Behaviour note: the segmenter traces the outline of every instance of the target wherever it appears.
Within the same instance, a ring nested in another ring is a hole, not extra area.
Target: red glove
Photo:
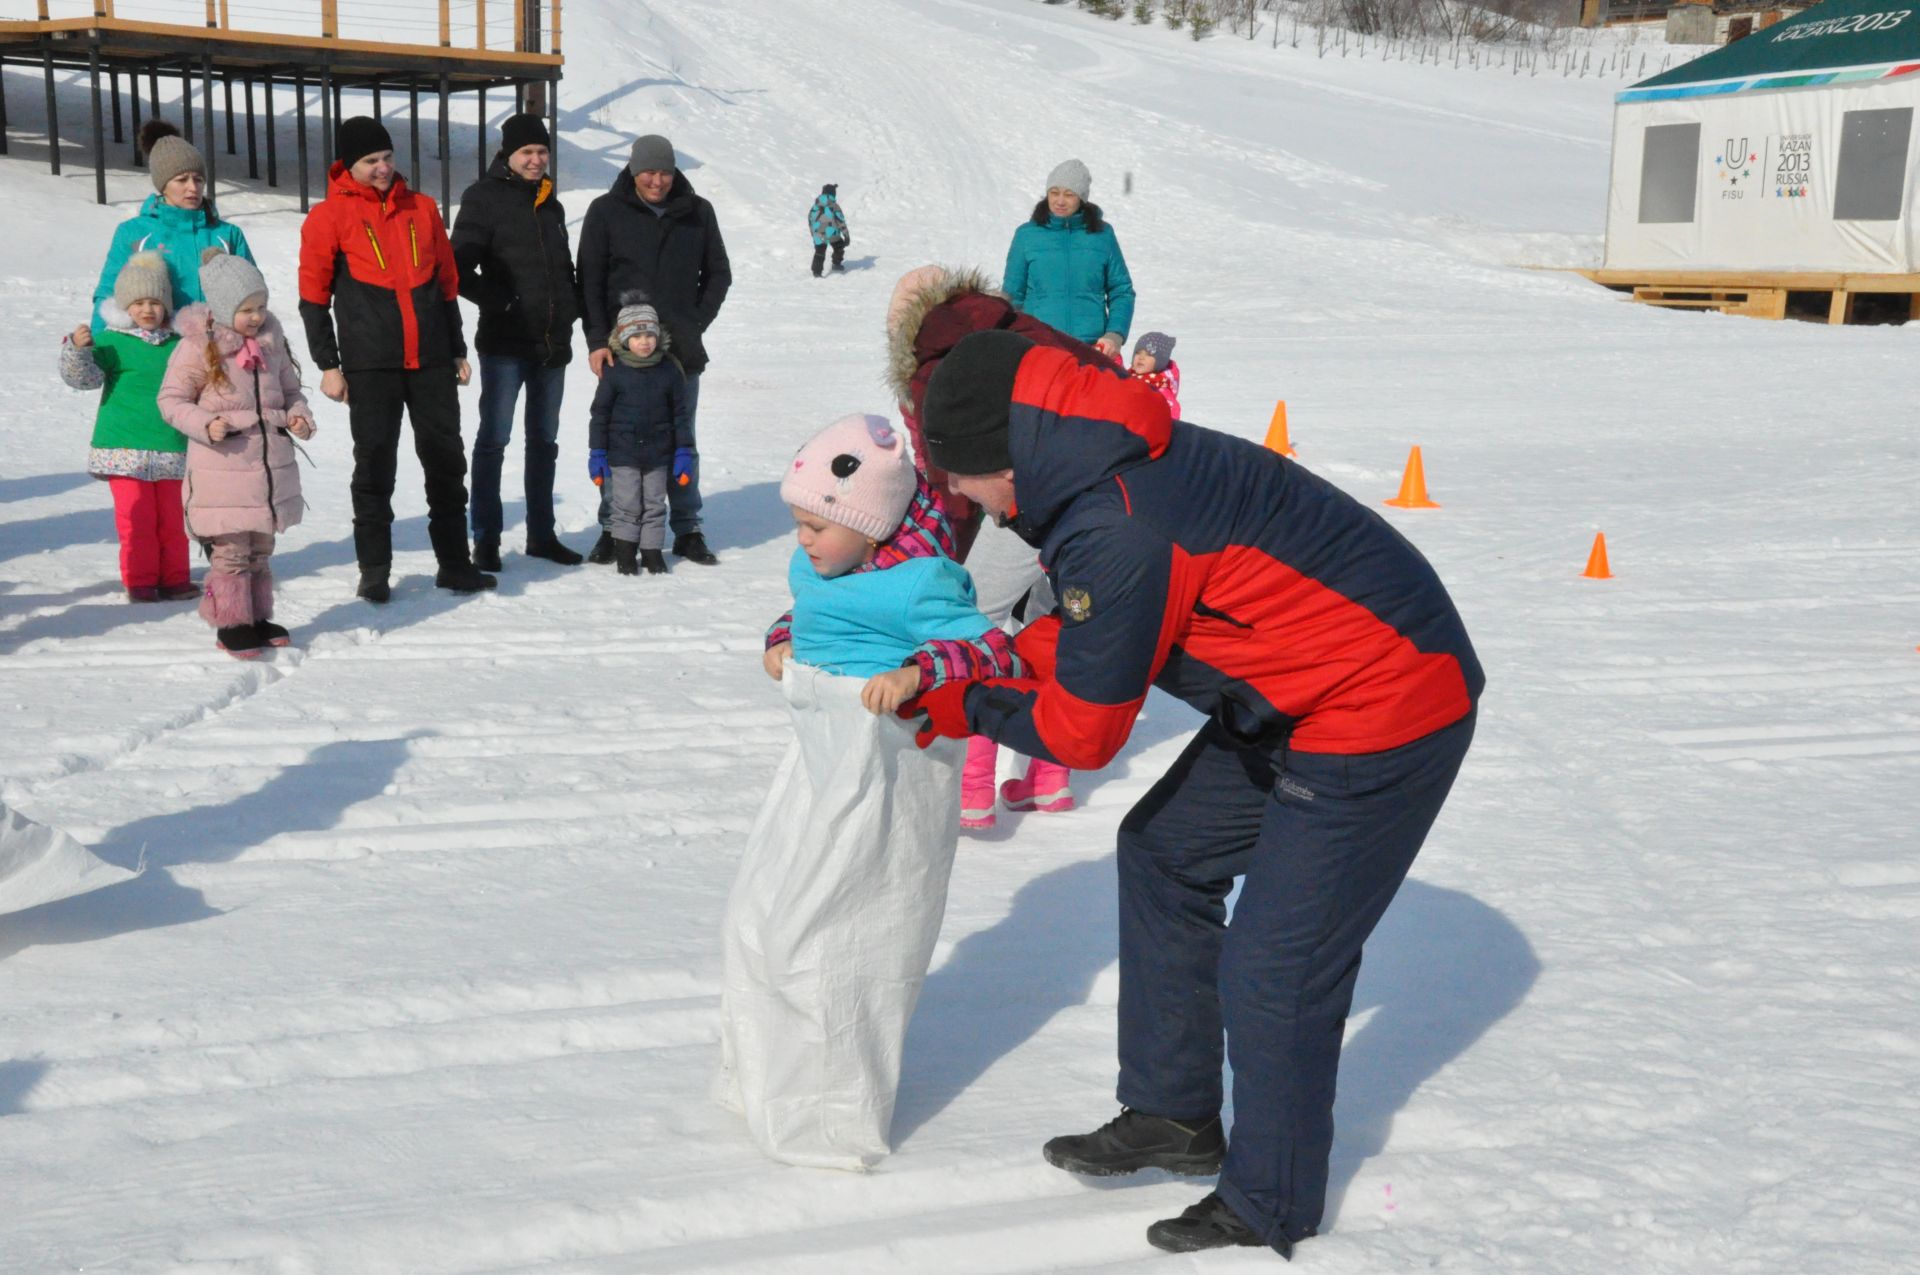
[[[1060,618],[1056,615],[1047,615],[1027,625],[1014,637],[1013,646],[1025,665],[1028,679],[1045,682],[1053,679],[1056,661],[1056,649],[1062,626]]]
[[[915,744],[924,750],[937,738],[967,738],[971,733],[966,719],[965,694],[974,683],[971,679],[950,682],[907,701],[897,711],[897,716],[908,720],[923,716],[925,720],[916,731]]]

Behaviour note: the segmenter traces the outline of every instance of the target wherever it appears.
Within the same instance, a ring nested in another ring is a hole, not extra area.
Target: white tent
[[[1920,159],[1913,142],[1915,108],[1920,106],[1920,10],[1878,0],[1831,0],[1628,90],[1616,97],[1605,270],[1912,273],[1920,270],[1920,226],[1914,214]]]

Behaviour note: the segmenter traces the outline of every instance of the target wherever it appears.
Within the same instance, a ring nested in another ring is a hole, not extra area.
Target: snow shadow
[[[0,478],[0,503],[39,498],[61,494],[99,480],[83,472],[61,472],[10,478]],[[109,504],[109,521],[111,515]]]
[[[184,863],[223,863],[274,835],[288,832],[325,831],[336,827],[343,812],[382,793],[410,755],[410,742],[427,732],[415,731],[400,737],[365,740],[340,740],[320,746],[297,765],[285,767],[260,788],[217,808],[197,808],[150,817],[116,828],[91,849],[101,860],[131,868],[143,861],[151,867],[168,867]]]
[[[778,482],[761,482],[730,490],[705,494],[701,516],[703,533],[714,550],[750,548],[792,535],[794,525],[788,507],[780,500]]]
[[[201,891],[177,883],[165,869],[151,868],[140,875],[117,884],[0,917],[0,963],[28,947],[89,942],[128,933],[174,926],[218,916],[220,912],[206,903]],[[0,1085],[0,1114],[4,1113],[4,1085]]]
[[[995,925],[962,939],[946,962],[927,978],[908,1033],[892,1131],[895,1148],[902,1147],[917,1129],[945,1109],[1000,1060],[1024,1044],[1062,1010],[1087,1003],[1097,976],[1117,959],[1116,869],[1111,854],[1054,870],[1027,883],[1015,894],[1009,914]]]
[[[1396,1114],[1427,1079],[1464,1053],[1488,1030],[1521,1003],[1542,969],[1529,940],[1505,915],[1470,895],[1409,878],[1366,946],[1352,1013],[1373,1012],[1357,1031],[1350,1030],[1342,1054],[1335,1114],[1336,1141],[1332,1161],[1327,1217],[1337,1217],[1344,1192],[1364,1161],[1384,1150]]]
[[[0,1061],[0,1118],[22,1110],[22,1102],[37,1084],[47,1069],[45,1064],[22,1060]]]
[[[112,504],[104,504],[99,508],[75,510],[0,524],[0,561],[80,545],[117,544]]]

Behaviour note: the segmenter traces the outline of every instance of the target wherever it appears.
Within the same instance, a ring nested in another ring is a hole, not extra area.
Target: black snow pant
[[[1206,1120],[1221,1111],[1223,1049],[1233,1073],[1233,1114],[1228,1151],[1217,1189],[1234,1211],[1270,1245],[1314,1235],[1324,1208],[1332,1143],[1336,1071],[1365,941],[1393,899],[1441,808],[1473,736],[1474,715],[1391,751],[1353,756],[1247,748],[1210,723],[1122,822],[1118,838],[1120,974],[1118,1099],[1124,1106],[1176,1119]],[[1225,902],[1236,877],[1244,877],[1229,926]]]
[[[835,238],[830,244],[815,244],[811,267],[813,276],[820,277],[823,273],[823,267],[829,247],[832,249],[832,263],[834,270],[842,269],[848,241],[842,238]]]
[[[391,568],[393,503],[403,411],[412,424],[415,451],[423,472],[428,509],[428,535],[441,568],[470,563],[466,526],[466,457],[460,433],[460,411],[453,368],[440,366],[413,370],[369,369],[347,373],[350,428],[354,446],[354,469],[351,481],[356,559],[362,570]]]

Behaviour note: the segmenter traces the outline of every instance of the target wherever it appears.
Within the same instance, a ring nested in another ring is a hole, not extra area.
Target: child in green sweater
[[[89,325],[80,325],[63,342],[60,365],[62,379],[73,388],[102,390],[88,457],[88,473],[108,482],[112,492],[120,547],[120,576],[132,603],[197,598],[200,590],[190,581],[188,543],[182,509],[182,484],[185,476],[186,438],[163,421],[156,400],[177,335],[171,328],[172,291],[166,263],[158,254],[143,251],[129,258],[117,276],[111,301],[103,301],[100,312],[106,325],[96,338]]]

